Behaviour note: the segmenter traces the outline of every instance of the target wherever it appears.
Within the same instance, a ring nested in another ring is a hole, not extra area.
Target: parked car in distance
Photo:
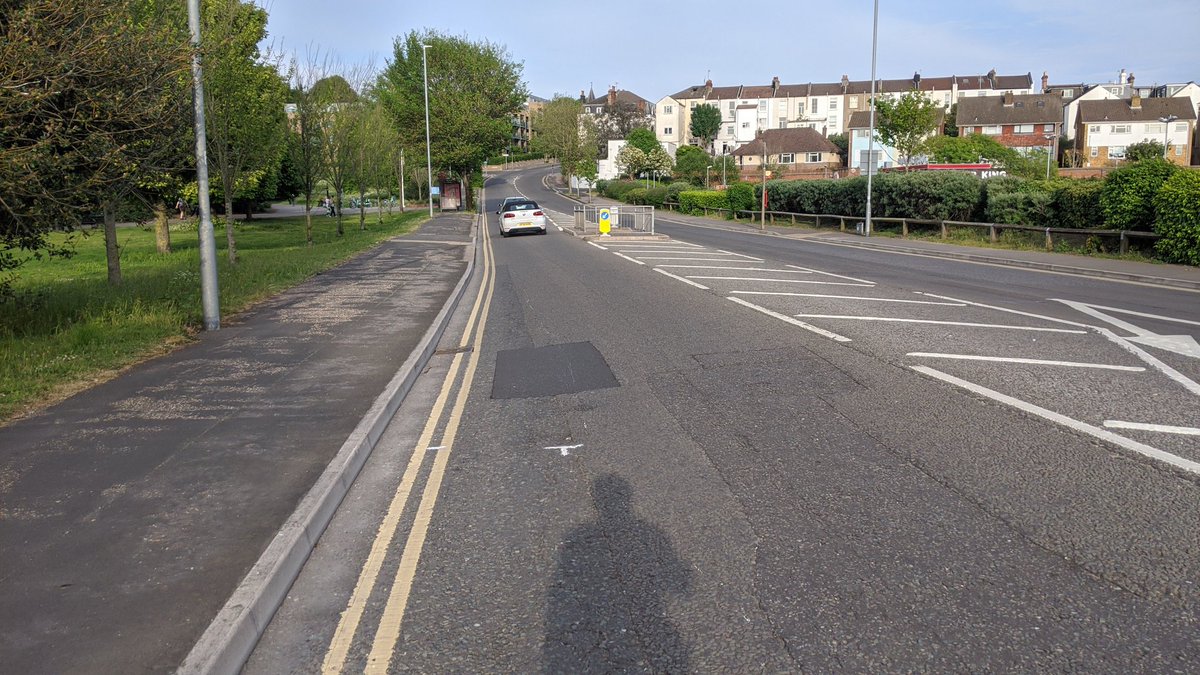
[[[522,199],[506,203],[501,210],[499,222],[499,231],[502,237],[518,232],[536,232],[540,234],[546,234],[546,219],[543,211],[536,202],[526,199]]]

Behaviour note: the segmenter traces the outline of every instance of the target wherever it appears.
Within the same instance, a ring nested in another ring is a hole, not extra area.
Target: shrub
[[[638,187],[625,192],[621,199],[625,202],[630,204],[639,205],[644,204],[647,191],[647,189],[643,187]]]
[[[698,215],[702,214],[704,208],[713,209],[729,209],[729,199],[726,191],[719,191],[691,190],[679,192],[679,200],[681,211]]]
[[[873,185],[873,200],[878,200],[884,208],[885,217],[892,217],[934,220],[963,220],[969,218],[979,200],[981,185],[980,181],[975,175],[959,172],[938,172],[894,173],[881,175],[882,180]]]
[[[596,193],[603,195],[606,194],[606,189],[610,182],[609,180],[597,180],[594,187]]]
[[[1107,227],[1115,229],[1151,230],[1155,222],[1154,196],[1178,168],[1167,161],[1154,159],[1135,163],[1112,172],[1106,179],[1100,198],[1101,207]]]
[[[679,203],[679,194],[684,191],[695,189],[693,185],[685,181],[676,181],[667,186],[666,191],[666,196],[665,201],[676,203]]]
[[[1200,265],[1200,170],[1180,170],[1175,172],[1163,185],[1152,200],[1157,218],[1153,229],[1163,237],[1155,244],[1155,249],[1166,261],[1191,265]]]
[[[1058,227],[1082,229],[1098,228],[1103,225],[1104,220],[1100,204],[1100,196],[1105,184],[1100,180],[1083,180],[1063,179],[1051,182],[1052,209],[1053,219]]]
[[[1013,177],[999,177],[986,180],[983,187],[985,200],[982,216],[984,221],[997,223],[1045,226],[1050,224],[1052,212],[1053,197],[1044,181]]]
[[[756,199],[756,191],[750,183],[740,182],[735,182],[728,186],[725,192],[728,194],[728,199],[727,206],[735,211],[750,210],[755,208],[757,204]]]
[[[654,186],[645,191],[644,201],[634,203],[640,203],[653,206],[657,209],[661,209],[667,196],[668,187],[664,186]]]
[[[624,202],[625,195],[629,192],[636,189],[642,188],[643,184],[637,181],[619,180],[615,180],[609,182],[604,193],[604,196]]]

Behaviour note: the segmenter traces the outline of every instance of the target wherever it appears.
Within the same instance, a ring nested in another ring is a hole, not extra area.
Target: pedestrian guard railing
[[[601,222],[607,219],[611,235],[618,236],[624,234],[655,234],[655,207],[644,205],[610,205],[584,204],[574,206],[574,228],[577,234],[601,234]]]

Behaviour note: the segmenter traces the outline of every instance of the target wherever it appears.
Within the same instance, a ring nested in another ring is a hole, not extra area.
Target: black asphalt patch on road
[[[4,549],[0,581],[0,670],[7,672],[161,672],[175,669],[427,330],[464,271],[471,216],[439,216],[411,236],[426,243],[395,238],[264,303],[182,349],[133,368],[119,378],[86,391],[42,413],[0,429],[0,536]],[[432,236],[445,238],[445,244],[427,242]]]
[[[604,358],[591,342],[578,342],[574,343],[500,351],[497,355],[492,394],[493,399],[546,397],[620,386]]]

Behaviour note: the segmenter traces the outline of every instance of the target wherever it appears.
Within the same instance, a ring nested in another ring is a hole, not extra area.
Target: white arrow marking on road
[[[1200,344],[1190,335],[1166,335],[1158,334],[1136,325],[1109,315],[1101,310],[1163,321],[1193,325],[1200,325],[1198,322],[1116,308],[1056,299],[1076,310],[1134,334],[1132,337],[1123,337],[1125,340],[1169,351],[1194,358],[1200,358]]]
[[[1130,341],[1200,359],[1200,345],[1191,335],[1146,335],[1142,336],[1125,338]]]
[[[550,450],[555,450],[560,451],[562,456],[568,456],[570,450],[574,450],[584,446],[582,444],[577,444],[573,445],[553,446],[548,446],[543,449]]]

